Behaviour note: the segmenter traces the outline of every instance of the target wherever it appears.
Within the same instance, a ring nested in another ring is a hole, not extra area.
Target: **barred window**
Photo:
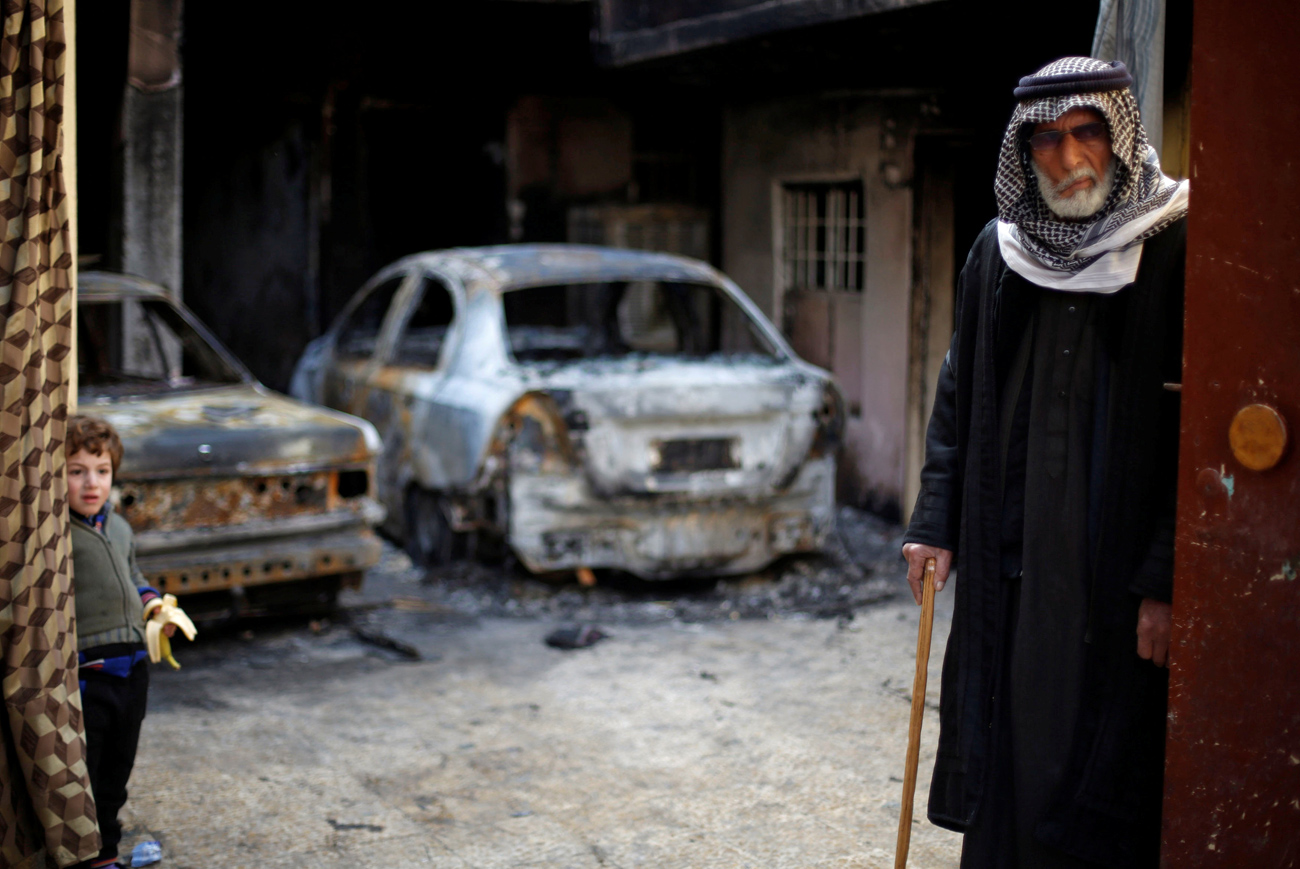
[[[862,181],[831,183],[801,183],[784,185],[782,192],[783,269],[785,290],[816,290],[860,292],[864,289],[866,276],[866,238],[864,192]]]

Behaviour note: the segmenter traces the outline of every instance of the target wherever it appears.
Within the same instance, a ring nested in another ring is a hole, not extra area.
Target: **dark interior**
[[[560,362],[583,359],[628,357],[632,355],[694,357],[726,356],[775,357],[778,352],[758,330],[751,318],[732,300],[711,286],[676,282],[620,281],[604,283],[538,286],[509,291],[502,295],[511,353],[518,362]]]
[[[165,393],[179,389],[242,383],[242,378],[171,305],[161,300],[129,300],[107,302],[82,302],[78,307],[78,373],[80,390],[106,396],[148,393]]]

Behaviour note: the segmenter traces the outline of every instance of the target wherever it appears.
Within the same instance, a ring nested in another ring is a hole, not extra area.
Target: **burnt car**
[[[186,309],[170,300],[161,288],[139,278],[86,271],[78,281],[78,411],[107,419],[121,434],[126,454],[115,480],[116,505],[135,531],[139,567],[155,587],[177,595],[193,617],[208,618],[216,615],[314,609],[331,604],[341,586],[360,586],[362,571],[378,561],[382,547],[373,527],[382,521],[383,509],[375,497],[375,464],[380,443],[375,429],[364,420],[290,399],[264,387]]]
[[[671,255],[573,245],[512,245],[422,253],[385,267],[360,289],[325,335],[310,344],[293,375],[291,394],[364,417],[376,425],[383,441],[377,484],[392,532],[405,538],[412,556],[426,563],[445,561],[467,537],[495,552],[507,547],[534,573],[613,567],[650,579],[753,571],[785,553],[816,550],[834,524],[835,452],[843,427],[842,398],[830,375],[798,358],[750,300],[725,276],[702,262]]]

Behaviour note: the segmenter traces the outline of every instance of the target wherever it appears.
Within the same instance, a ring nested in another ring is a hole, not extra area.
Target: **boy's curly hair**
[[[119,436],[113,427],[103,419],[82,415],[74,415],[68,420],[65,447],[67,456],[71,456],[84,449],[94,455],[108,454],[115,475],[125,452]]]

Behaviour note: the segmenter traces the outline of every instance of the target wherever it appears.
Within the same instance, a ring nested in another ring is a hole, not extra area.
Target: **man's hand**
[[[1144,597],[1140,606],[1137,627],[1137,653],[1141,658],[1149,660],[1157,666],[1163,667],[1167,665],[1172,619],[1172,608],[1170,604]]]
[[[953,557],[952,551],[936,547],[909,542],[902,547],[902,553],[908,564],[907,580],[913,592],[915,602],[920,606],[922,599],[924,569],[926,558],[936,558],[935,583],[936,592],[943,589],[949,574]]]

